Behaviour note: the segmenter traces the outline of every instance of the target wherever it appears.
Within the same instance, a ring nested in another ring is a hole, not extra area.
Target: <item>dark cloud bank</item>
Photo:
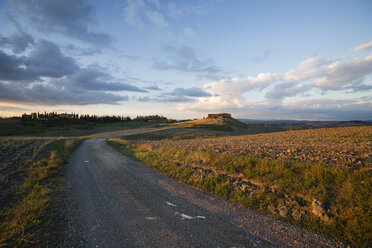
[[[128,100],[128,96],[123,96],[106,92],[111,91],[117,92],[122,91],[147,92],[135,86],[124,83],[118,82],[100,68],[94,67],[83,68],[79,67],[73,59],[64,55],[58,46],[51,42],[44,40],[36,42],[29,56],[21,56],[11,55],[0,50],[0,100],[4,101],[25,102],[40,102],[50,104],[84,104],[107,103],[113,104],[119,101]]]
[[[102,68],[91,66],[86,68],[82,68],[78,66],[74,59],[63,54],[57,45],[47,40],[33,41],[33,45],[28,56],[20,55],[10,54],[0,49],[0,100],[4,102],[38,102],[51,105],[64,104],[78,105],[104,103],[111,104],[115,104],[119,102],[128,100],[128,96],[124,96],[112,93],[124,91],[147,92],[135,86],[128,84],[119,82],[106,73]],[[18,44],[5,44],[11,47],[14,52],[19,49]]]
[[[111,37],[104,33],[91,31],[89,28],[90,24],[96,23],[95,16],[95,9],[93,5],[83,0],[65,0],[61,1],[57,0],[11,0],[12,5],[20,11],[27,17],[32,25],[40,31],[48,33],[54,32],[63,34],[94,45],[103,46],[109,45],[111,42]]]
[[[9,12],[3,11],[9,24],[13,27],[14,33],[6,37],[0,33],[0,102],[22,102],[39,103],[53,105],[64,104],[75,105],[96,104],[100,103],[113,104],[128,100],[127,96],[116,93],[125,91],[140,92],[147,92],[145,90],[129,84],[121,82],[108,74],[105,69],[97,66],[80,67],[74,59],[63,53],[58,45],[45,39],[35,39],[23,29],[19,22]],[[28,20],[32,27],[42,33],[58,33],[70,38],[74,38],[92,46],[82,52],[74,46],[69,50],[85,53],[81,55],[90,55],[97,52],[98,47],[108,46],[112,38],[107,34],[90,30],[91,25],[96,23],[94,6],[83,0],[66,0],[62,1],[54,0],[10,0],[12,6]]]

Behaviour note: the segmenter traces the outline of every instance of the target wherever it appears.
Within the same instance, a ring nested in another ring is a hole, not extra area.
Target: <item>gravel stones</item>
[[[312,213],[323,221],[328,222],[330,220],[329,217],[326,212],[324,208],[324,207],[323,203],[315,199],[312,202]]]

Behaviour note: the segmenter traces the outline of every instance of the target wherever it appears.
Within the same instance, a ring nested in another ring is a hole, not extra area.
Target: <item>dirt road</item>
[[[67,171],[66,180],[66,196],[64,210],[65,225],[64,238],[58,247],[343,247],[339,243],[281,222],[254,211],[243,208],[222,199],[210,195],[167,177],[139,162],[134,161],[120,155],[105,143],[105,137],[91,139],[82,143],[70,160]]]

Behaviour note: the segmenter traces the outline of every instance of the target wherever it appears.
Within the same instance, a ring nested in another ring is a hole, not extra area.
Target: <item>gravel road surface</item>
[[[141,163],[124,157],[106,144],[104,138],[95,138],[83,142],[70,159],[67,169],[66,182],[66,197],[64,205],[64,238],[58,247],[343,247],[339,243],[271,218],[255,211],[249,210],[181,183],[158,172]]]

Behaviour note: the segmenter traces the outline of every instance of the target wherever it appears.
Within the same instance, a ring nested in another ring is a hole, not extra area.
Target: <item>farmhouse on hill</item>
[[[227,113],[219,113],[217,114],[208,114],[208,118],[207,116],[208,119],[219,118],[231,118],[231,114]]]

